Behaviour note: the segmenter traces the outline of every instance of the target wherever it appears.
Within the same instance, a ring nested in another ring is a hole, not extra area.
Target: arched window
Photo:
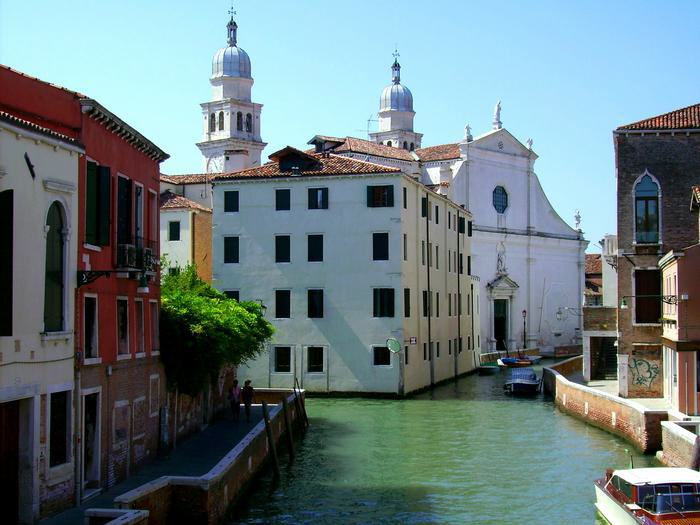
[[[252,122],[252,116],[249,112],[246,116],[245,124],[246,132],[252,132],[252,127],[253,129]]]
[[[214,132],[216,129],[216,117],[215,113],[213,113],[210,115],[209,124],[209,130],[210,132]]]
[[[386,145],[390,147],[392,147],[392,141],[387,141]]]
[[[243,131],[243,115],[241,111],[237,112],[236,129],[239,131]]]
[[[497,186],[493,191],[493,205],[497,212],[501,214],[507,209],[508,205],[508,195],[505,189],[501,186]]]
[[[218,129],[221,130],[219,131],[224,130],[224,112],[222,111],[219,112],[218,121]]]
[[[644,175],[637,183],[634,190],[635,194],[635,221],[636,243],[659,243],[659,185],[648,175]]]
[[[403,149],[408,150],[408,145],[407,141],[404,141],[403,144]]]
[[[411,142],[410,145],[410,151],[414,151],[415,147],[413,142]]]
[[[46,224],[48,230],[46,236],[45,283],[44,312],[44,332],[51,332],[62,331],[64,327],[64,255],[65,251],[64,240],[64,223],[62,207],[58,202],[54,202],[49,209]]]

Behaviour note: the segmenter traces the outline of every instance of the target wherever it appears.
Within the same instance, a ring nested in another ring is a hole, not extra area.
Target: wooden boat
[[[497,360],[497,365],[502,368],[530,367],[532,363],[529,359],[516,357],[504,357]]]
[[[504,385],[506,392],[516,395],[535,395],[539,391],[540,385],[540,381],[536,374],[532,368],[515,368],[510,370]]]
[[[595,480],[596,506],[601,515],[612,525],[700,525],[700,472],[685,468],[666,467],[617,470],[609,469],[604,478]]]

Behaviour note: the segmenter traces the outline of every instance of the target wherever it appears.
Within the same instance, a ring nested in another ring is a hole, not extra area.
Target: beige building
[[[74,492],[74,458],[73,441],[74,405],[74,336],[78,208],[78,162],[83,149],[75,140],[5,113],[0,111],[0,274],[0,472],[3,490],[0,499],[3,514],[13,523],[31,523],[72,501]]]

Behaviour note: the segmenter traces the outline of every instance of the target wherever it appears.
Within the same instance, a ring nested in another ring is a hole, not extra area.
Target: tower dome
[[[251,78],[251,65],[249,56],[243,49],[237,46],[237,25],[232,16],[227,26],[228,32],[228,46],[217,51],[213,57],[212,66],[212,78],[223,77]]]
[[[392,67],[392,84],[384,88],[380,100],[380,111],[396,110],[399,111],[413,111],[413,98],[409,89],[400,83],[400,71],[401,67],[396,57]]]

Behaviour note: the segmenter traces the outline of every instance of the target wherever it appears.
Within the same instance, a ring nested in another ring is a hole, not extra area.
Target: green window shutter
[[[373,186],[367,186],[367,206],[370,207],[374,207],[373,194]]]
[[[102,246],[106,246],[110,245],[110,230],[111,208],[111,177],[110,168],[106,166],[99,166],[99,186],[98,227],[97,231],[98,237],[98,245]]]
[[[386,187],[387,195],[387,207],[393,207],[394,205],[394,185],[390,185]]]
[[[322,208],[324,209],[328,209],[328,188],[323,188],[321,189],[322,193]]]
[[[44,328],[46,332],[63,331],[64,319],[63,305],[64,287],[64,271],[63,260],[64,254],[63,221],[60,203],[54,202],[49,209],[47,220],[48,231],[46,239],[45,280],[44,315]]]
[[[88,244],[95,245],[99,245],[99,237],[98,233],[99,227],[99,221],[98,217],[99,209],[99,186],[98,169],[96,164],[92,162],[87,162],[86,187],[86,221],[85,240]]]

